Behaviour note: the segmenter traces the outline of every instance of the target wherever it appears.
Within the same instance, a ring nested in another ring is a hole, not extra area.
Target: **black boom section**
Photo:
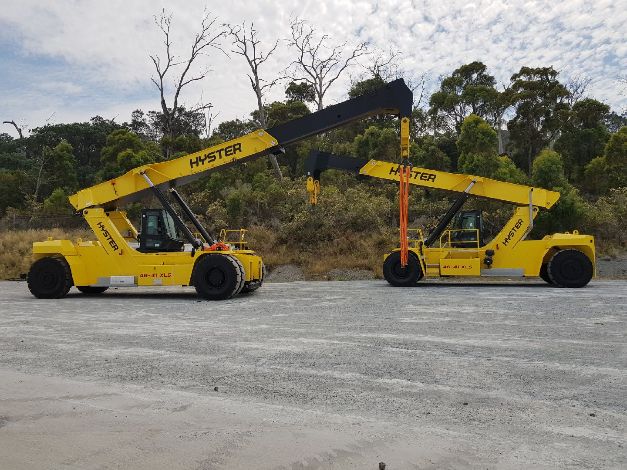
[[[214,244],[216,241],[209,233],[193,213],[187,204],[182,198],[178,192],[174,188],[170,188],[170,192],[181,208],[181,209],[199,232],[208,244]]]
[[[316,150],[312,150],[309,155],[305,163],[305,167],[306,175],[312,177],[316,180],[319,180],[321,173],[326,170],[333,169],[345,170],[359,175],[360,170],[368,161],[367,159],[363,159],[347,156],[341,156]]]
[[[383,114],[397,115],[402,118],[411,116],[413,101],[413,94],[402,79],[397,79],[375,91],[320,110],[300,118],[270,128],[266,131],[278,140],[279,145],[284,146],[314,135],[319,134],[362,118]]]

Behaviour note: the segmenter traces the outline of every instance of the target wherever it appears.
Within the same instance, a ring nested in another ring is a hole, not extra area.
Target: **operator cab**
[[[468,211],[463,211],[457,214],[453,220],[450,231],[451,246],[455,248],[477,248],[484,245],[483,223],[481,211],[477,210],[472,210]]]
[[[141,215],[141,231],[138,236],[139,242],[138,252],[175,252],[182,251],[184,247],[184,243],[173,219],[169,213],[164,209],[143,209]]]

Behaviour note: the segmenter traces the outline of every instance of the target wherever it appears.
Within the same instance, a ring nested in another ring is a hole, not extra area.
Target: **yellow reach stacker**
[[[261,286],[265,274],[261,257],[248,248],[242,237],[237,237],[237,243],[229,243],[228,239],[216,240],[208,233],[177,192],[176,188],[214,171],[272,153],[277,154],[284,152],[284,147],[309,137],[366,117],[382,114],[391,114],[403,118],[411,115],[413,94],[402,80],[396,80],[372,93],[346,101],[266,130],[258,130],[246,135],[177,159],[141,166],[119,177],[82,190],[68,198],[74,208],[81,213],[97,238],[92,241],[49,240],[32,244],[34,261],[27,276],[29,290],[38,298],[62,298],[73,285],[86,294],[99,294],[112,286],[180,286],[193,285],[201,297],[214,300],[227,299],[241,292],[250,292]],[[135,228],[121,208],[130,202],[139,201],[152,194],[159,200],[162,208],[144,208],[141,213],[141,227]],[[193,225],[202,238],[198,240],[184,222],[183,217]]]
[[[460,194],[427,237],[417,228],[412,239],[407,232],[401,239],[401,246],[405,240],[406,259],[403,261],[403,246],[384,256],[383,270],[386,281],[395,286],[413,286],[424,277],[471,276],[494,277],[540,277],[548,283],[560,287],[584,287],[594,275],[595,248],[593,237],[576,232],[547,235],[540,240],[527,240],[539,208],[550,209],[559,199],[560,193],[540,188],[494,180],[489,178],[413,167],[409,165],[375,160],[369,161],[312,150],[306,165],[310,202],[316,204],[320,190],[319,175],[327,169],[338,169],[352,172],[363,177],[370,177],[398,182],[405,176],[405,184],[452,192]],[[510,219],[491,240],[487,240],[481,212],[476,210],[459,212],[464,203],[471,196],[510,203],[516,207]]]
[[[270,154],[283,154],[285,146],[369,116],[388,114],[399,117],[401,141],[400,154],[402,164],[372,161],[365,163],[353,158],[328,156],[327,162],[343,161],[341,168],[356,168],[363,175],[399,181],[404,179],[401,201],[406,201],[408,183],[459,192],[462,196],[445,216],[436,230],[425,239],[420,235],[410,244],[406,223],[407,206],[401,205],[401,248],[385,256],[384,271],[386,279],[395,286],[413,285],[423,276],[450,276],[503,275],[540,276],[557,286],[577,287],[587,284],[593,274],[594,244],[592,237],[574,234],[556,234],[537,241],[524,240],[532,226],[538,207],[550,208],[558,199],[559,193],[476,177],[408,167],[409,125],[413,102],[411,91],[400,78],[372,93],[357,97],[266,130],[260,130],[177,159],[141,166],[119,177],[82,190],[69,198],[72,205],[86,219],[96,239],[92,241],[49,240],[33,244],[33,262],[27,277],[29,290],[38,298],[62,298],[74,285],[84,294],[99,294],[112,286],[193,286],[201,297],[213,300],[227,299],[242,292],[252,292],[262,285],[265,271],[261,257],[248,248],[241,230],[233,243],[225,237],[214,239],[191,211],[176,189],[211,172]],[[456,217],[460,227],[444,230],[456,215],[468,194],[511,202],[519,206],[512,219],[498,236],[484,246],[480,218],[463,212]],[[140,201],[153,194],[163,207],[142,209],[139,231],[120,208],[131,202]],[[314,168],[308,178],[308,189],[315,202],[320,186]],[[195,228],[201,239],[195,237],[183,218]]]

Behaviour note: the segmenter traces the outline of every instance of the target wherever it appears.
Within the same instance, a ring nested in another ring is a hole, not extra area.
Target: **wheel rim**
[[[46,269],[41,272],[38,277],[38,281],[44,291],[53,291],[58,284],[58,277],[52,270]]]
[[[213,268],[208,272],[206,276],[206,280],[208,285],[214,288],[218,288],[224,284],[226,278],[225,274],[221,269],[217,268]]]
[[[567,280],[572,281],[579,280],[583,276],[584,272],[584,268],[582,264],[579,260],[573,259],[567,259],[561,264],[560,268],[560,272],[561,276]]]
[[[404,278],[408,277],[409,273],[409,265],[403,267],[400,262],[396,262],[398,263],[395,263],[392,270],[395,276],[399,277],[400,278]]]

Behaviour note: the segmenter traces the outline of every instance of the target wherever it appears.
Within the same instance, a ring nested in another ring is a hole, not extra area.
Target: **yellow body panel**
[[[480,276],[535,277],[539,276],[541,268],[557,250],[576,249],[584,253],[595,267],[595,245],[593,236],[574,233],[558,233],[546,236],[540,240],[524,240],[531,225],[529,207],[517,207],[511,218],[501,231],[492,240],[481,247],[469,248],[453,248],[446,246],[422,247],[417,243],[410,251],[414,252],[421,262],[425,277],[452,276]],[[485,262],[487,250],[492,250],[495,254],[489,258],[493,262],[489,265]],[[532,218],[537,214],[537,208],[532,209]]]
[[[440,263],[440,276],[480,276],[480,260],[477,258],[446,258],[440,258],[439,265]]]
[[[133,285],[145,286],[190,285],[192,273],[195,263],[200,257],[214,254],[229,255],[238,259],[244,268],[247,282],[262,280],[263,272],[263,265],[261,257],[251,250],[205,251],[195,251],[151,253],[141,253],[132,246],[125,232],[133,229],[124,212],[105,212],[102,208],[85,209],[84,216],[97,237],[97,241],[85,241],[51,240],[33,243],[34,260],[47,256],[56,255],[64,257],[71,268],[74,285],[88,286],[110,285],[112,276],[133,277]]]

